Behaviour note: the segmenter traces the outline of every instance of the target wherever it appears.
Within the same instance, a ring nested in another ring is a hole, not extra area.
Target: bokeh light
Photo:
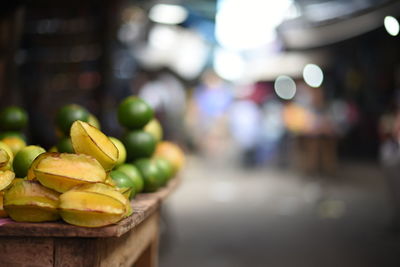
[[[309,86],[314,87],[318,87],[322,84],[324,77],[323,73],[320,67],[314,64],[308,64],[304,67],[303,72],[303,76],[304,80]]]
[[[397,19],[391,16],[386,16],[384,19],[384,25],[386,30],[389,34],[393,36],[397,36],[399,33],[400,28],[399,23]]]
[[[227,80],[232,81],[238,80],[242,77],[245,63],[239,54],[237,53],[222,49],[217,49],[215,53],[214,62],[214,68],[217,74],[221,77]]]
[[[178,5],[158,4],[151,8],[149,13],[149,17],[152,21],[165,24],[177,24],[181,23],[185,21],[188,15],[188,13],[184,7]]]
[[[293,79],[288,76],[284,75],[280,75],[282,76],[278,76],[276,80],[275,79],[274,87],[276,94],[281,98],[287,100],[293,99],[296,93],[296,85]]]
[[[242,50],[253,49],[274,41],[276,38],[276,27],[282,22],[291,6],[293,5],[293,0],[268,1],[262,0],[253,0],[250,5],[249,2],[244,0],[219,0],[217,5],[216,24],[215,33],[218,43],[223,47],[232,50]]]

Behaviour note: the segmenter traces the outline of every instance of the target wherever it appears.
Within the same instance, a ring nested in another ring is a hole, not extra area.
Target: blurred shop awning
[[[307,64],[312,63],[316,64],[323,68],[329,64],[329,60],[328,56],[325,51],[321,50],[316,51],[304,52],[286,52],[278,53],[267,58],[261,58],[258,60],[251,62],[251,68],[247,68],[245,75],[245,80],[252,81],[271,81],[275,80],[277,76],[282,75],[286,75],[291,77],[295,79],[302,77],[302,72],[304,68]]]
[[[389,15],[397,17],[400,13],[400,1],[386,1],[382,0],[364,1],[320,1],[298,0],[302,15],[293,19],[284,21],[277,29],[280,36],[284,43],[286,48],[291,49],[308,49],[333,44],[363,34],[383,26],[384,18]]]

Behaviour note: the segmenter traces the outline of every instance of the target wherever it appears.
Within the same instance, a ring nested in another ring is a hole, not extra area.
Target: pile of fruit
[[[166,185],[184,165],[184,154],[178,146],[168,141],[162,141],[162,128],[150,106],[141,99],[132,96],[125,99],[118,107],[118,121],[127,130],[121,140],[105,135],[100,129],[99,121],[83,107],[75,104],[65,106],[60,109],[56,116],[57,131],[59,138],[58,144],[47,151],[40,146],[26,145],[25,138],[21,132],[27,122],[27,115],[22,109],[14,107],[5,109],[0,115],[1,130],[0,137],[0,217],[9,217],[16,221],[34,222],[53,221],[62,219],[66,222],[77,226],[98,227],[115,223],[133,213],[130,202],[139,192],[153,192]]]

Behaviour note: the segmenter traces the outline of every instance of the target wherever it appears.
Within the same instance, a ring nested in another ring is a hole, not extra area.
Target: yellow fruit
[[[132,194],[132,187],[126,187],[122,188],[117,188],[118,190],[125,198],[130,199],[130,198]]]
[[[110,174],[108,174],[104,182],[104,184],[114,187],[116,187],[116,183],[115,182],[109,175]]]
[[[104,182],[106,178],[106,173],[97,160],[90,156],[82,154],[54,153],[46,153],[46,155],[41,157],[33,171],[37,179],[41,184],[58,192],[65,192],[75,186],[81,184],[89,183]]]
[[[18,137],[7,137],[1,140],[1,141],[7,145],[8,145],[12,152],[14,156],[22,149],[25,147],[26,147],[26,142],[22,139]]]
[[[34,159],[34,160],[31,164],[28,170],[27,175],[27,180],[32,180],[36,179],[36,175],[35,175],[34,171],[37,167],[37,166],[41,159],[48,156],[48,154],[46,153],[42,153]]]
[[[14,178],[11,183],[10,187],[21,181],[27,180],[24,178]]]
[[[7,212],[4,209],[3,204],[4,192],[0,192],[0,218],[3,218],[8,216]]]
[[[131,192],[126,190],[122,190],[119,188],[115,188],[115,186],[111,186],[106,184],[96,183],[92,184],[86,184],[75,187],[69,191],[82,191],[95,193],[107,195],[115,199],[124,204],[124,202],[127,208],[124,217],[128,216],[132,213],[132,209],[130,203],[130,202],[125,194],[129,193]]]
[[[13,171],[12,162],[13,161],[9,161],[6,165],[0,168],[0,171],[4,171],[8,170]]]
[[[12,183],[13,179],[15,178],[15,174],[11,171],[8,170],[4,171],[0,171],[0,191],[5,189],[9,187]]]
[[[185,162],[185,156],[183,151],[175,144],[171,142],[165,141],[161,141],[157,146],[154,155],[155,158],[164,158],[170,162],[173,168],[173,174],[177,173],[183,166]]]
[[[53,221],[59,219],[58,208],[59,198],[59,193],[45,187],[35,181],[20,180],[13,185],[10,189],[5,192],[4,197],[4,209],[13,220],[17,221],[32,222]]]
[[[125,197],[120,193],[118,189],[103,183],[95,183],[91,184],[82,184],[70,190],[73,191],[80,191],[89,192],[107,195],[115,199],[124,204],[127,201]]]
[[[117,147],[113,143],[107,136],[98,129],[85,122],[80,121],[76,121],[72,124],[71,131],[71,139],[73,147],[76,153],[81,153],[89,155],[97,159],[106,171],[110,170],[114,167],[118,160],[119,154]]]
[[[7,152],[3,149],[0,149],[0,168],[5,166],[9,163],[10,159],[10,157]]]
[[[89,184],[78,186],[72,189],[72,190],[79,191],[91,192],[100,194],[104,194],[109,196],[115,199],[124,204],[125,202],[126,211],[124,215],[125,218],[133,213],[130,203],[128,199],[131,192],[132,188],[124,189],[116,188],[113,186],[105,185],[100,183],[96,183],[94,184]]]
[[[100,131],[101,127],[100,123],[98,119],[95,115],[91,114],[89,114],[88,123],[97,128],[98,128]]]
[[[151,121],[144,126],[143,130],[151,134],[156,140],[156,142],[158,142],[162,140],[163,136],[163,130],[161,125],[159,121],[155,118],[154,117]]]
[[[115,223],[122,219],[127,214],[127,199],[120,193],[111,187],[100,183],[85,185],[79,186],[65,193],[60,196],[60,212],[62,219],[70,224],[87,227],[99,227]]]
[[[127,201],[126,204],[126,211],[124,215],[124,219],[125,218],[129,216],[133,213],[133,211],[130,201]]]
[[[114,137],[109,137],[110,139],[117,148],[118,150],[118,159],[115,165],[115,166],[119,166],[125,162],[127,154],[126,149],[122,142],[116,138]]]
[[[4,150],[8,155],[9,159],[7,163],[5,165],[1,166],[0,165],[0,170],[11,170],[12,168],[12,163],[14,158],[13,153],[9,146],[3,142],[0,141],[0,150]]]

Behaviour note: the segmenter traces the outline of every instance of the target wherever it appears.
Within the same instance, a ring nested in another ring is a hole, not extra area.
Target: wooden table
[[[82,267],[101,266],[105,267],[120,266],[131,266],[135,263],[135,267],[153,267],[157,266],[158,253],[159,221],[160,214],[159,209],[162,202],[180,183],[180,177],[170,181],[168,186],[154,193],[146,194],[139,194],[132,202],[133,214],[116,224],[98,228],[92,228],[78,227],[61,222],[35,223],[20,223],[7,219],[1,219],[0,224],[0,267],[45,267],[49,266],[64,267]]]

